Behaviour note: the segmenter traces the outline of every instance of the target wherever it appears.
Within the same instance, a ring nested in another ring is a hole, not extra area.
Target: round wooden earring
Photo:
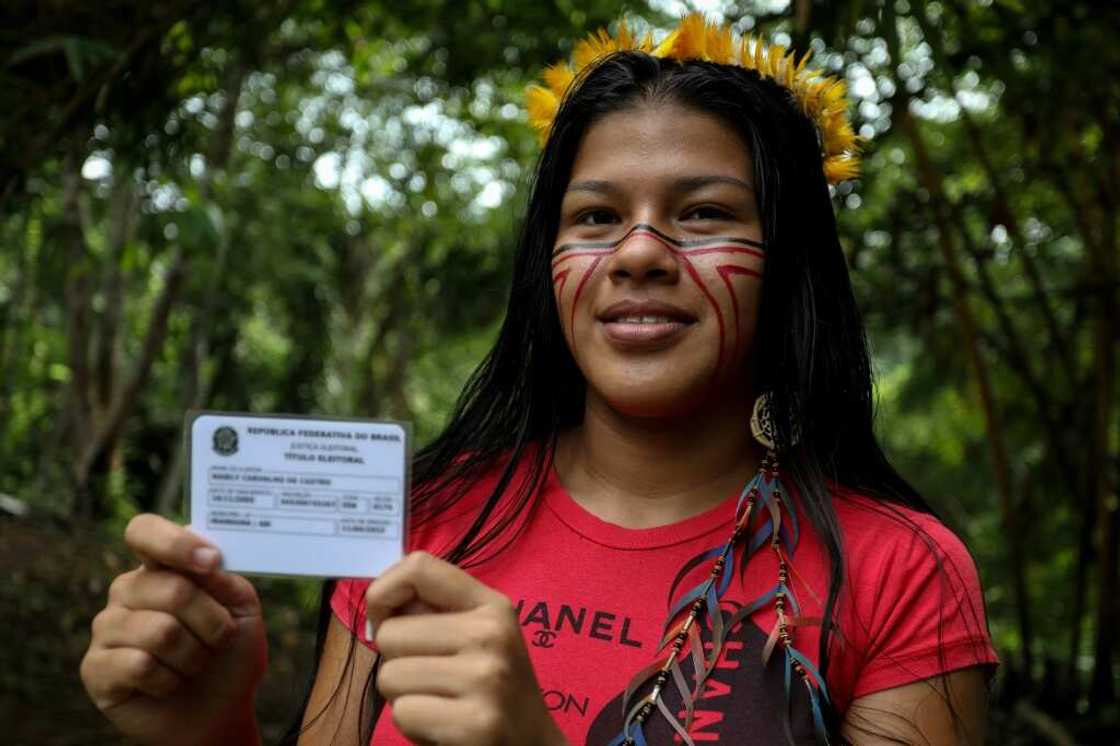
[[[751,429],[753,437],[762,445],[769,450],[775,450],[777,435],[770,404],[771,394],[765,393],[756,398],[751,417]]]

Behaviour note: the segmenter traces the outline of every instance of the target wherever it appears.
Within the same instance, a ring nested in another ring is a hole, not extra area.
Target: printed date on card
[[[216,544],[223,554],[223,569],[242,573],[371,578],[402,557],[405,537],[408,485],[408,427],[401,422],[208,412],[190,413],[186,422],[189,463],[186,483],[192,529]]]

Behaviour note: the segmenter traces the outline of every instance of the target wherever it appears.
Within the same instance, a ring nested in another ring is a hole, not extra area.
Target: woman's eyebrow
[[[603,180],[582,180],[571,182],[568,186],[566,192],[579,191],[586,191],[595,193],[606,194],[619,192],[619,188],[611,182]]]
[[[749,182],[740,178],[724,175],[704,175],[700,176],[683,177],[674,181],[672,187],[674,191],[683,193],[697,190],[704,187],[715,184],[730,184],[749,191],[754,192],[754,186]]]

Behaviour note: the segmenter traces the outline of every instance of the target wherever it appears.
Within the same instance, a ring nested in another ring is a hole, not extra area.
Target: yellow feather
[[[720,29],[713,26],[710,30],[707,45],[709,60],[721,64],[732,64],[734,60],[734,52],[732,30],[729,25]]]
[[[681,32],[674,47],[672,57],[679,60],[694,59],[706,59],[706,39],[707,23],[702,14],[698,13],[690,13],[680,24]]]
[[[804,54],[801,59],[797,64],[796,71],[799,75],[803,71],[810,59],[813,53],[813,49],[808,49]]]
[[[525,93],[527,110],[530,123],[538,130],[549,128],[559,108],[559,100],[553,92],[538,85],[529,85]]]
[[[816,113],[815,98],[816,87],[812,83],[812,81],[804,81],[796,95],[803,111],[810,119],[815,118]]]
[[[785,61],[782,78],[783,86],[793,91],[795,78],[798,68],[795,54],[791,54]]]
[[[857,137],[849,121],[844,116],[838,116],[828,122],[827,132],[823,138],[825,146],[825,152],[829,155],[835,155],[852,151],[857,145]]]
[[[594,64],[604,57],[616,51],[616,43],[605,28],[598,31],[576,45],[573,54],[574,68],[580,72],[588,66]]]
[[[667,35],[654,49],[652,55],[661,58],[669,58],[677,44],[677,41],[681,34],[681,30],[679,27]]]
[[[827,181],[834,184],[858,177],[860,170],[860,164],[858,158],[838,156],[832,156],[824,160],[824,170]]]
[[[830,109],[846,104],[846,83],[842,80],[832,80],[825,88],[823,94],[823,104],[825,108]]]
[[[617,49],[622,50],[632,50],[636,48],[635,39],[631,33],[625,22],[620,22],[618,29]]]
[[[564,94],[574,79],[574,71],[565,63],[561,62],[548,67],[543,73],[542,77],[547,84],[551,91],[560,96]]]
[[[808,81],[808,85],[804,95],[803,104],[805,111],[809,114],[811,118],[816,118],[819,113],[823,110],[823,104],[825,92],[829,85],[829,78],[819,79],[815,78]]]
[[[752,36],[748,34],[741,38],[737,47],[736,51],[734,64],[743,67],[747,67],[746,61],[749,59],[750,45],[752,41]]]
[[[596,59],[597,52],[594,46],[586,40],[576,44],[573,50],[572,61],[572,65],[574,70],[581,72]]]
[[[785,48],[781,46],[774,46],[768,50],[768,57],[766,61],[766,74],[770,77],[777,77],[779,70],[779,64],[785,53]]]

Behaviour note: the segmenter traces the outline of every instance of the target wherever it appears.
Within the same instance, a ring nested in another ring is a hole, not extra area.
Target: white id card
[[[188,460],[186,491],[191,529],[212,542],[222,551],[223,569],[240,573],[337,577],[374,577],[403,556],[407,514],[409,438],[408,425],[399,422],[194,411],[186,417]]]

